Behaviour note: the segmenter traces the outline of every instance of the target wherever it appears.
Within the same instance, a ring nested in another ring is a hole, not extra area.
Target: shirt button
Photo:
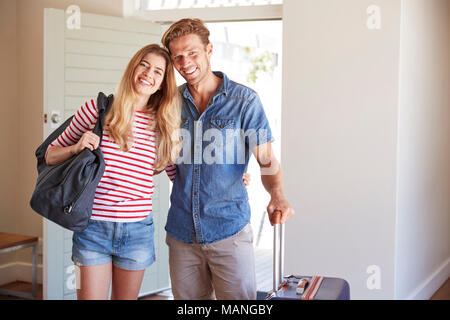
[[[194,196],[197,196],[199,194],[196,192],[194,192]]]
[[[198,169],[194,169],[194,172],[197,173],[198,171]]]
[[[194,217],[197,218],[198,218],[198,214],[195,214]]]

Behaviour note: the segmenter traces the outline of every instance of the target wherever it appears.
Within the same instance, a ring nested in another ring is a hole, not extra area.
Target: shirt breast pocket
[[[231,119],[223,119],[214,118],[210,119],[210,128],[215,128],[219,130],[232,129],[234,129],[234,123],[235,123],[233,118]]]

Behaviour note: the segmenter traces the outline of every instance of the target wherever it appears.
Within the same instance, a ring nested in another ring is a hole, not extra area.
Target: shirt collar
[[[230,87],[230,83],[229,79],[226,75],[225,73],[218,71],[213,71],[214,74],[219,77],[223,79],[222,83],[219,86],[214,96],[219,96],[217,95],[224,93],[227,97]],[[182,87],[183,92],[183,96],[188,99],[192,96],[191,95],[188,88],[187,83],[184,83]]]

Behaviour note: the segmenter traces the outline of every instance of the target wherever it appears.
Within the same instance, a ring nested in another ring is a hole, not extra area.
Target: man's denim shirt
[[[198,244],[207,244],[227,238],[239,232],[250,221],[250,209],[247,192],[241,176],[246,172],[253,147],[273,140],[269,124],[258,95],[254,90],[229,80],[225,73],[213,72],[223,80],[217,91],[204,112],[200,115],[186,84],[179,87],[183,99],[182,110],[181,134],[183,141],[183,149],[177,163],[177,171],[171,195],[171,205],[168,215],[166,230],[171,236],[180,241],[192,244],[196,236]]]

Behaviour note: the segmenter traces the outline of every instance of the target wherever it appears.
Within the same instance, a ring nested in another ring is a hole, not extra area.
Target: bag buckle
[[[65,206],[64,209],[64,213],[67,214],[71,214],[71,213],[73,206],[71,205],[67,205],[69,206]]]

